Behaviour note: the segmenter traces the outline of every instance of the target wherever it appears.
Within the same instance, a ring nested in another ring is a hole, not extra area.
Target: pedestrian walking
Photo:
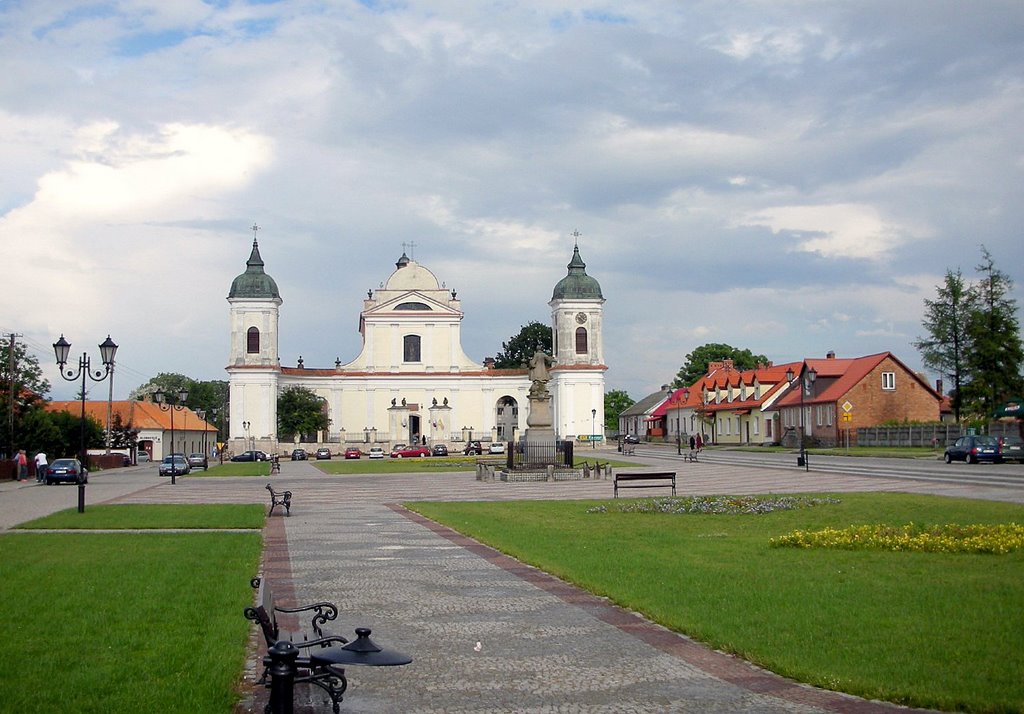
[[[15,457],[15,462],[17,466],[18,478],[19,481],[23,482],[27,481],[28,473],[28,465],[26,453],[24,449],[20,449]]]
[[[704,442],[702,436],[699,432],[695,439],[695,445],[697,453],[700,453],[702,450]]]
[[[38,452],[34,458],[35,467],[36,482],[43,482],[48,464],[47,457],[44,452]]]

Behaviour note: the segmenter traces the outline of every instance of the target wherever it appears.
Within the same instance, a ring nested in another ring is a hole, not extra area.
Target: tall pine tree
[[[951,380],[951,399],[955,419],[959,423],[962,406],[963,388],[967,374],[966,356],[969,350],[968,324],[974,311],[975,291],[964,280],[961,272],[958,268],[955,272],[947,269],[944,284],[937,288],[936,300],[925,300],[925,314],[922,325],[927,333],[927,337],[919,337],[913,344],[920,353],[925,366]]]
[[[1009,296],[1013,288],[1013,282],[1007,274],[998,269],[992,256],[986,247],[982,246],[982,263],[976,267],[981,277],[974,288],[975,296],[967,329],[967,335],[971,348],[967,353],[967,366],[972,380],[965,388],[965,398],[975,412],[989,418],[1004,400],[1021,396],[1024,383],[1021,372],[1024,361],[1024,348],[1022,344],[1015,300]]]

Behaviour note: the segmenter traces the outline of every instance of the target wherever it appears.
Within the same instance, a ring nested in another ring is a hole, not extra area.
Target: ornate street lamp
[[[207,446],[206,439],[207,441],[206,420],[206,411],[201,409],[197,409],[196,412],[202,423],[202,428],[203,432],[201,437],[202,451],[204,459],[208,458],[207,453]]]
[[[59,340],[53,344],[56,360],[62,378],[71,382],[81,379],[81,394],[80,448],[79,455],[83,471],[87,469],[88,461],[85,440],[85,421],[86,377],[96,382],[101,382],[111,374],[118,346],[112,341],[109,335],[99,347],[104,370],[91,371],[90,357],[84,351],[80,358],[77,373],[71,369],[65,370],[70,351],[71,345],[61,333]],[[84,512],[85,500],[85,486],[84,473],[80,473],[78,481],[79,492],[78,505],[78,513]]]
[[[169,454],[171,457],[171,484],[175,486],[177,468],[173,457],[174,451],[174,411],[183,411],[188,397],[188,391],[183,388],[177,392],[178,404],[173,404],[168,401],[165,403],[166,395],[160,390],[155,391],[152,396],[154,401],[162,411],[168,411],[170,414],[170,450]]]
[[[800,397],[800,454],[798,460],[798,465],[805,465],[805,471],[809,471],[808,455],[806,449],[805,440],[806,434],[804,396],[806,391],[811,391],[817,375],[816,371],[812,367],[807,370],[806,374],[801,374]],[[795,376],[793,371],[790,367],[786,373],[787,380],[791,385]]]
[[[591,438],[592,448],[596,450],[596,440],[593,438],[596,434],[596,408],[592,408],[592,421]]]

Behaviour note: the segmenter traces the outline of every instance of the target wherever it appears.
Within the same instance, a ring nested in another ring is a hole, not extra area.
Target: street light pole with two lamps
[[[798,460],[798,465],[805,465],[805,471],[809,471],[809,465],[806,444],[805,408],[804,401],[805,392],[811,390],[816,379],[817,373],[811,366],[804,375],[802,370],[800,376],[800,418],[799,422],[800,428],[800,454]],[[791,385],[796,376],[791,368],[786,371],[787,382]]]
[[[78,513],[84,512],[85,500],[85,479],[84,472],[87,468],[88,460],[85,442],[85,425],[86,377],[96,382],[101,382],[111,374],[118,346],[112,341],[109,335],[104,342],[99,345],[101,359],[105,369],[92,372],[89,355],[84,352],[80,358],[77,373],[71,369],[65,370],[70,351],[71,345],[61,333],[59,340],[53,344],[56,360],[62,378],[71,383],[81,378],[81,387],[80,398],[81,402],[80,445],[79,458],[83,472],[78,477],[79,496],[78,501]]]
[[[173,404],[166,400],[167,398],[163,391],[158,390],[153,393],[153,400],[161,410],[170,412],[170,452],[165,457],[169,455],[171,459],[170,465],[171,481],[172,486],[176,484],[176,479],[177,467],[174,457],[174,411],[182,411],[186,408],[185,403],[188,397],[188,390],[183,388],[177,392],[178,404]]]

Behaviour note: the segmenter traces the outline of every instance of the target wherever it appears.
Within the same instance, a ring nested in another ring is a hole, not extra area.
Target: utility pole
[[[16,338],[22,336],[20,333],[9,333],[5,336],[9,338],[8,361],[9,391],[8,437],[8,447],[9,451],[2,456],[8,457],[13,455],[14,441],[14,408],[16,391],[15,368],[15,352]]]

